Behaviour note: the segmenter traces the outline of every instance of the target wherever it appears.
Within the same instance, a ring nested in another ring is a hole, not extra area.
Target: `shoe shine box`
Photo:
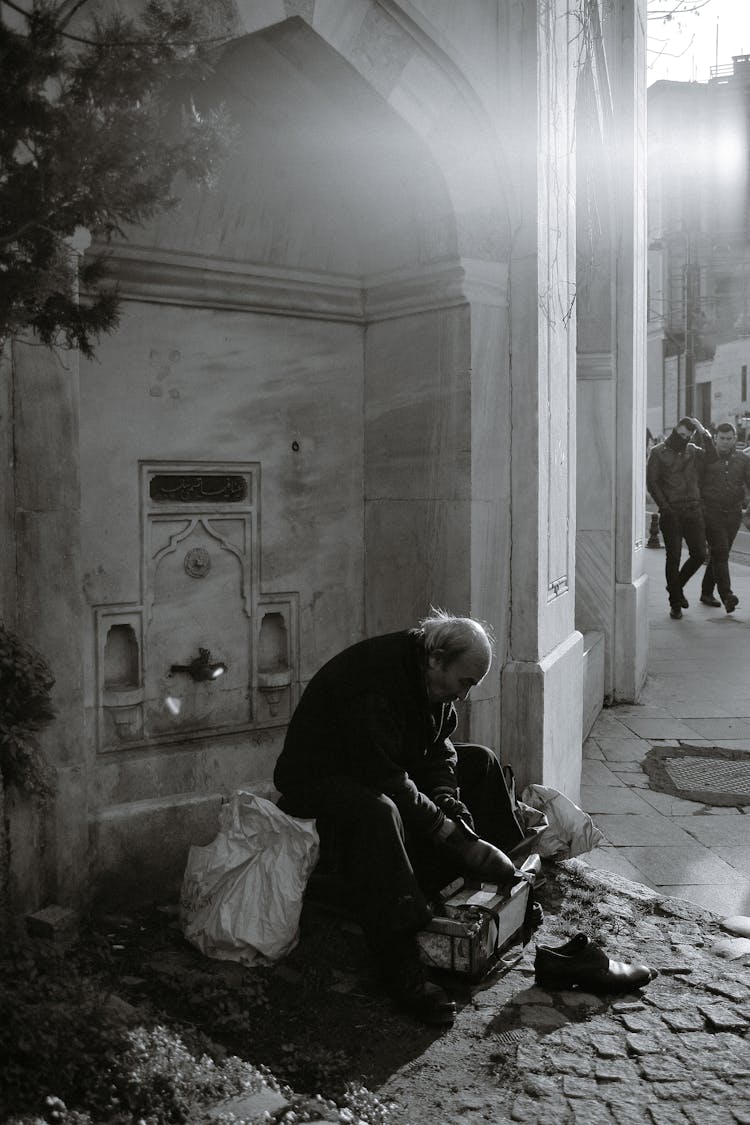
[[[417,934],[421,961],[431,967],[447,970],[474,980],[481,979],[496,968],[509,968],[517,961],[523,946],[523,924],[530,892],[530,883],[524,879],[519,879],[509,892],[500,894],[496,885],[487,883],[469,885],[461,878],[443,889],[435,914],[426,927]]]

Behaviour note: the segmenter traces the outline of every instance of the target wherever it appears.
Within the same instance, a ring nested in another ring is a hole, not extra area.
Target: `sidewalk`
[[[664,550],[646,550],[649,579],[650,633],[649,675],[638,705],[617,705],[602,712],[584,746],[581,802],[607,838],[607,844],[586,855],[585,860],[597,869],[614,872],[668,895],[684,899],[724,916],[750,913],[750,808],[713,807],[652,790],[640,765],[651,746],[718,745],[750,752],[750,567],[731,562],[733,588],[741,603],[732,615],[699,603],[701,571],[692,578],[685,591],[691,605],[679,621],[670,620],[664,582]]]

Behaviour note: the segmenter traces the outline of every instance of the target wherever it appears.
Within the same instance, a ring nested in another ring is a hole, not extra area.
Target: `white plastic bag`
[[[220,810],[220,832],[210,845],[190,848],[181,891],[180,910],[184,936],[210,958],[264,964],[281,958],[297,945],[302,900],[307,881],[319,855],[319,839],[314,820],[303,820],[286,815],[272,802],[241,788]]]
[[[540,856],[561,855],[567,859],[589,851],[605,841],[605,836],[594,824],[591,817],[565,795],[554,788],[538,784],[525,787],[520,798],[525,804],[544,812],[550,824],[540,837],[536,849]]]

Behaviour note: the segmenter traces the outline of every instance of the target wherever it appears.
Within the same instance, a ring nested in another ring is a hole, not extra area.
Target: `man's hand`
[[[697,418],[691,418],[691,421],[694,427],[695,432],[706,436],[710,436],[710,433]]]
[[[466,872],[483,880],[505,886],[511,882],[516,874],[515,866],[504,852],[479,837],[461,820],[446,820],[439,831],[439,838],[446,848],[454,852],[460,860]]]

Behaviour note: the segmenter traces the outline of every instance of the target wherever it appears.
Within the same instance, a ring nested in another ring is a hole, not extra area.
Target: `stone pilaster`
[[[613,693],[616,700],[635,701],[646,678],[648,652],[647,583],[645,572],[646,352],[646,181],[645,150],[646,24],[645,0],[622,0],[617,9],[620,27],[612,26],[610,47],[619,46],[614,93],[615,118],[619,125],[618,163],[615,179],[617,193],[616,287],[617,291],[616,353],[617,357],[615,496],[616,504],[615,589],[615,633],[613,649]]]
[[[520,784],[543,781],[577,798],[580,778],[583,640],[574,625],[575,512],[575,266],[573,104],[574,79],[572,45],[576,39],[568,4],[556,2],[514,5],[513,51],[508,58],[507,94],[512,100],[510,140],[518,146],[511,161],[516,177],[517,220],[510,269],[511,544],[509,645],[502,677],[502,756],[513,763]]]
[[[12,366],[14,411],[15,483],[15,531],[18,558],[23,561],[16,574],[17,630],[46,657],[56,679],[52,695],[57,716],[40,735],[44,749],[57,771],[57,792],[51,816],[43,823],[48,844],[40,855],[33,839],[19,840],[11,861],[21,900],[26,886],[31,897],[40,894],[37,866],[44,865],[44,893],[50,900],[69,905],[85,885],[87,848],[82,677],[82,644],[84,613],[81,584],[78,407],[78,353],[62,353],[34,344],[15,343],[13,347]]]

